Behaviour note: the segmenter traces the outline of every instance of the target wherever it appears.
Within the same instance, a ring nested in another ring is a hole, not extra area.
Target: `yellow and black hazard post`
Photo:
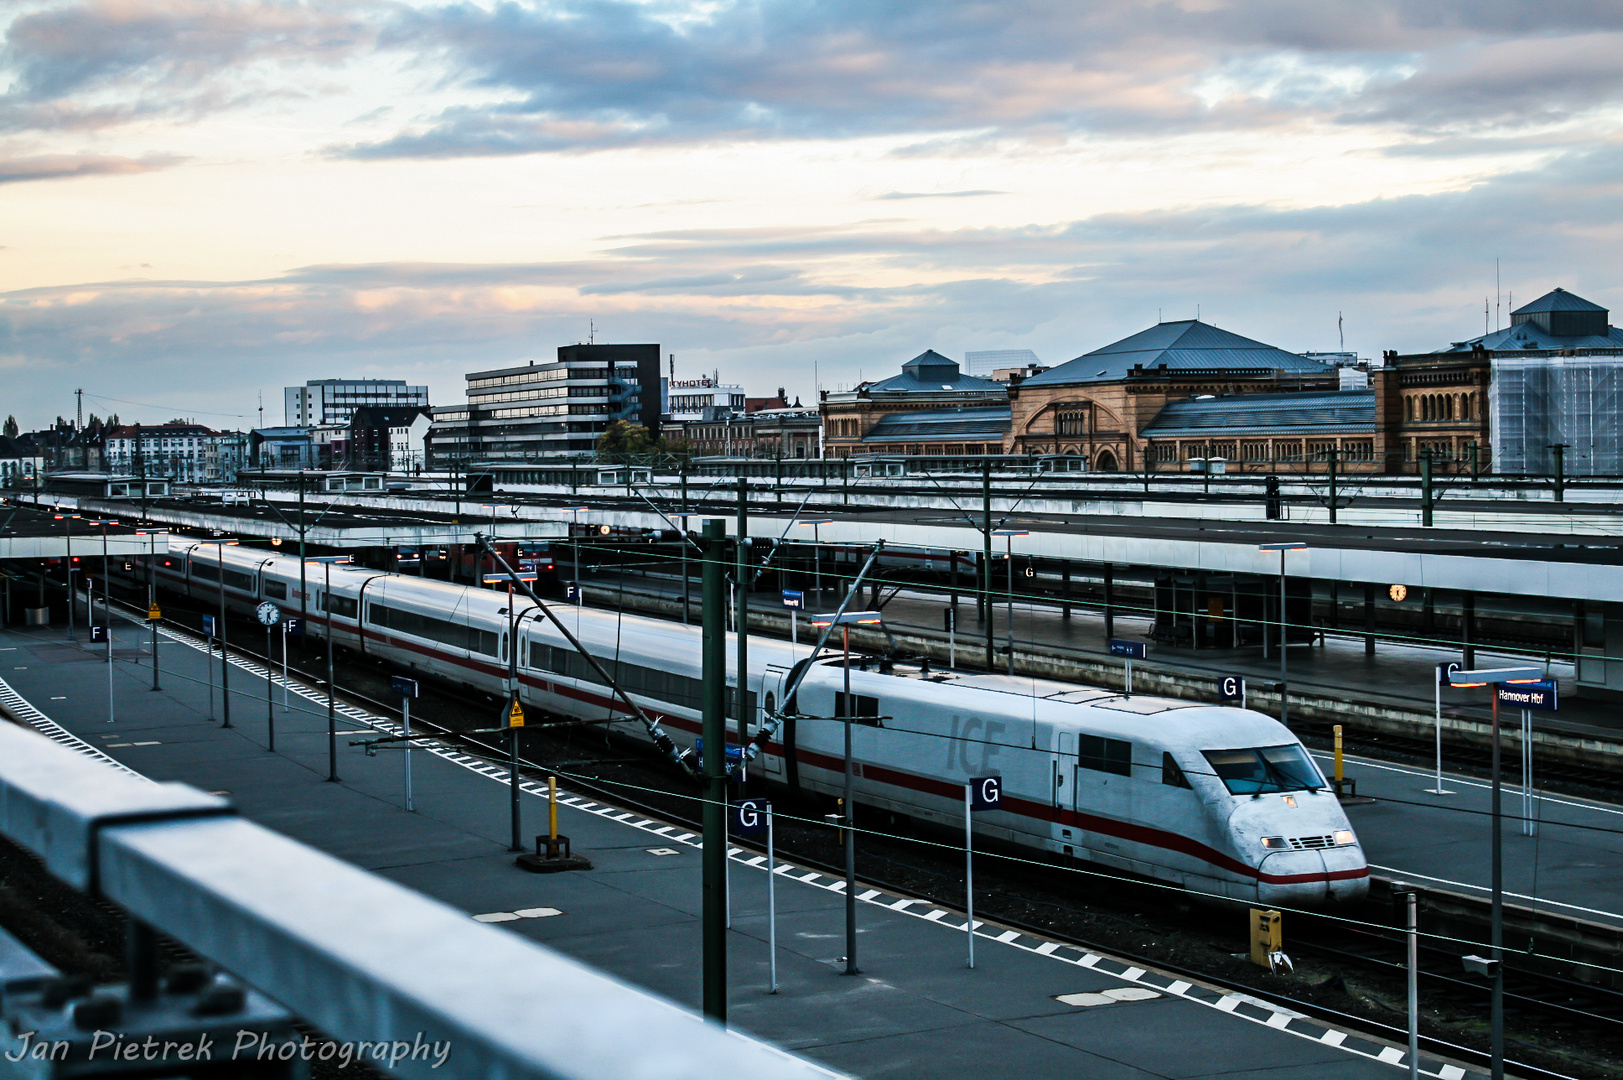
[[[158,640],[157,630],[161,615],[160,609],[154,598],[149,604],[147,615],[150,629],[153,672],[153,684],[151,690],[159,691]],[[149,583],[149,594],[153,587]]]
[[[521,839],[521,813],[519,775],[519,748],[518,737],[519,731],[524,725],[524,713],[516,692],[506,713],[510,754],[509,780],[510,784],[511,834],[511,851],[523,852],[523,845]]]

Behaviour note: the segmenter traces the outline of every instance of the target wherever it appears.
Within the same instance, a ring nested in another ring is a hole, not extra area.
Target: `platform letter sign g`
[[[1233,701],[1242,700],[1244,693],[1244,680],[1237,676],[1221,676],[1218,685],[1218,696],[1221,701]]]
[[[766,830],[766,812],[768,805],[768,800],[761,798],[752,798],[735,801],[732,805],[732,834],[742,836],[764,834]]]
[[[971,792],[971,810],[990,810],[1001,809],[1001,777],[974,777],[969,780]]]

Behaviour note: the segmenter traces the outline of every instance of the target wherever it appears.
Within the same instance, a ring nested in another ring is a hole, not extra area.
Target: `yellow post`
[[[1251,962],[1265,969],[1272,970],[1271,954],[1282,952],[1282,925],[1280,912],[1274,910],[1250,909],[1252,931],[1250,947],[1250,958]]]
[[[1335,725],[1333,729],[1334,737],[1334,780],[1338,790],[1343,781],[1343,730],[1341,725]]]
[[[555,840],[558,836],[557,821],[557,784],[555,776],[549,776],[548,780],[549,796],[549,837]]]

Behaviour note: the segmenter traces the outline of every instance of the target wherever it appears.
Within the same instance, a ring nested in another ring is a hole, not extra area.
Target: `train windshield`
[[[1212,767],[1215,774],[1234,795],[1246,795],[1316,789],[1326,786],[1321,774],[1298,743],[1279,746],[1250,749],[1205,751],[1204,755]]]

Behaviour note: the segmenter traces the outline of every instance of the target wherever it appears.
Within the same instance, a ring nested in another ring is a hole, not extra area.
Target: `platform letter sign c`
[[[969,780],[971,792],[971,810],[990,810],[1001,809],[1001,777],[973,777]]]
[[[1244,690],[1244,680],[1237,676],[1221,676],[1218,685],[1218,695],[1220,700],[1227,701],[1243,700]]]
[[[1461,664],[1456,662],[1437,663],[1436,671],[1439,685],[1446,686],[1450,685],[1454,674],[1461,670]]]
[[[766,833],[766,811],[769,805],[768,800],[761,798],[752,798],[735,801],[732,805],[732,834],[740,836],[757,835]]]

